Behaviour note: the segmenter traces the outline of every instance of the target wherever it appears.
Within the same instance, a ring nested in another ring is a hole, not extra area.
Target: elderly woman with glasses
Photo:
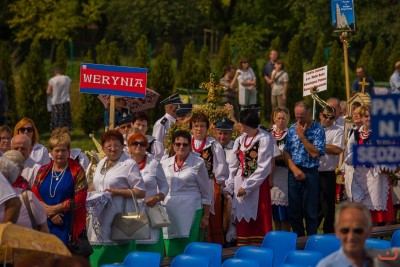
[[[178,130],[172,134],[172,144],[175,155],[162,161],[162,165],[169,185],[169,191],[164,201],[171,224],[163,229],[164,233],[164,239],[167,257],[175,256],[183,252],[187,244],[196,241],[202,241],[200,229],[206,230],[209,224],[209,218],[212,195],[209,184],[209,179],[204,160],[191,151],[191,136],[188,131]]]
[[[16,124],[16,125],[14,129],[14,136],[18,135],[19,134],[23,134],[29,137],[30,140],[33,147],[31,152],[30,157],[34,162],[40,165],[44,165],[49,164],[51,160],[49,156],[49,153],[46,147],[41,144],[37,143],[39,142],[39,134],[37,129],[32,119],[26,117],[22,119]]]
[[[128,137],[128,147],[131,158],[135,160],[139,167],[139,169],[142,175],[145,186],[146,195],[143,201],[146,206],[153,207],[160,204],[160,201],[163,201],[169,190],[169,188],[162,166],[158,161],[154,159],[153,155],[146,153],[149,143],[146,135],[139,133],[134,133]],[[164,256],[164,241],[162,237],[162,229],[151,229],[151,235],[150,239],[144,240],[137,240],[136,243],[137,244],[136,249],[140,251],[156,252]]]
[[[116,241],[111,239],[111,232],[113,219],[116,214],[124,212],[125,202],[126,206],[125,212],[130,212],[135,211],[132,194],[137,198],[141,198],[145,197],[145,188],[138,164],[123,151],[124,145],[124,139],[122,134],[117,130],[109,130],[103,134],[101,140],[102,148],[106,156],[98,164],[94,176],[90,191],[103,192],[108,192],[111,196],[111,203],[105,206],[98,216],[90,215],[89,218],[88,237],[93,249],[93,253],[90,257],[90,262],[92,266],[99,266],[116,262],[123,262],[127,254],[135,249],[135,241]]]
[[[0,155],[2,155],[7,151],[11,149],[11,140],[13,132],[12,131],[8,126],[5,125],[0,127]]]
[[[255,104],[257,103],[256,77],[256,76],[252,68],[251,68],[247,59],[243,58],[239,62],[235,75],[230,85],[232,89],[237,79],[238,82],[239,96],[239,103],[242,107]]]

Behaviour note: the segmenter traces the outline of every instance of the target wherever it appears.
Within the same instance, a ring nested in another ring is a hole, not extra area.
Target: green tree
[[[312,62],[312,69],[318,68],[326,65],[327,61],[326,62],[325,51],[325,35],[323,34],[321,34],[319,40],[318,38],[317,46],[315,50],[315,51]]]
[[[229,35],[225,35],[221,43],[221,45],[218,52],[215,69],[220,75],[220,76],[224,75],[224,71],[227,65],[233,64],[232,63],[232,52],[230,43],[230,39]]]
[[[199,60],[199,64],[198,73],[199,81],[201,82],[205,82],[209,81],[211,72],[209,49],[208,48],[205,44],[200,51]]]
[[[288,92],[287,97],[287,107],[292,111],[295,103],[303,99],[302,93],[303,83],[303,66],[302,62],[303,58],[300,52],[301,51],[300,42],[300,35],[295,35],[289,43],[285,69],[289,76]]]
[[[364,47],[361,53],[357,63],[357,66],[363,66],[367,73],[372,70],[371,58],[372,52],[372,43],[370,42],[368,42]]]
[[[104,39],[95,47],[96,53],[96,61],[98,64],[119,65],[120,65],[119,55],[119,51],[118,46],[116,42],[112,42],[108,44],[107,44],[105,39]]]
[[[96,133],[103,125],[104,107],[96,94],[89,94],[83,93],[85,94],[81,94],[80,105],[78,120],[80,127],[84,130],[85,134]],[[86,56],[83,61],[86,63],[93,63],[94,61],[93,56],[91,50],[89,50]]]
[[[194,43],[192,40],[185,48],[184,50],[182,63],[182,67],[179,74],[179,81],[178,85],[183,88],[192,89],[199,88],[200,84],[200,83],[197,70],[198,70],[198,66],[196,60],[196,54],[195,50]]]
[[[20,117],[30,117],[34,121],[36,126],[41,132],[49,130],[49,124],[50,118],[49,113],[46,108],[46,81],[40,42],[36,40],[31,44],[29,53],[21,68],[20,78],[21,82],[21,92],[18,104]]]
[[[373,63],[371,67],[372,67],[369,73],[372,78],[376,81],[388,81],[389,78],[386,72],[387,68],[387,60],[388,55],[386,51],[386,46],[384,40],[381,38],[379,38],[378,42],[372,54],[372,56],[371,60]]]
[[[268,54],[266,58],[270,57],[269,56],[269,52],[273,50],[275,50],[279,52],[281,51],[281,47],[282,45],[281,40],[279,36],[276,36],[271,42],[268,52]]]
[[[57,67],[60,68],[63,73],[66,73],[68,61],[68,57],[67,52],[65,45],[65,42],[61,41],[59,41],[57,46],[56,53],[56,60],[53,65],[53,67]]]
[[[145,35],[141,35],[139,39],[136,43],[135,46],[133,64],[134,67],[145,68],[150,69],[150,61],[148,55],[148,41],[146,36]]]
[[[4,83],[7,89],[8,105],[7,119],[9,125],[14,125],[19,119],[17,111],[16,102],[16,94],[15,90],[13,73],[11,55],[8,47],[6,42],[0,42],[0,78]]]
[[[154,70],[150,75],[152,87],[160,96],[159,99],[164,99],[170,95],[174,91],[175,78],[172,60],[170,53],[170,43],[164,43],[161,54],[157,56],[155,60]],[[157,105],[154,110],[154,114],[152,114],[152,118],[158,118],[162,116],[165,112],[163,105]]]
[[[344,83],[345,79],[343,69],[343,59],[342,61],[343,56],[341,50],[337,41],[332,41],[330,45],[330,54],[328,62],[328,80],[327,87],[328,85],[328,90],[321,93],[321,99],[327,99],[333,96],[338,98],[342,100],[346,99],[346,89]]]
[[[395,43],[394,43],[392,47],[391,52],[388,58],[387,63],[388,64],[387,73],[389,76],[393,74],[395,63],[400,60],[400,34],[399,34],[397,39]]]

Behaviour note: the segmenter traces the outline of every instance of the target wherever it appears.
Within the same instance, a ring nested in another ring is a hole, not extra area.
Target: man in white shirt
[[[0,172],[0,222],[5,223],[9,222],[16,223],[19,217],[19,214],[22,204],[17,194],[5,177]]]
[[[340,99],[332,97],[327,100],[328,105],[333,108],[334,108],[335,112],[335,118],[334,123],[341,128],[344,129],[345,120],[344,119],[341,115]]]
[[[165,108],[166,114],[154,124],[152,136],[157,140],[161,142],[163,142],[171,125],[176,122],[176,120],[177,116],[175,111],[177,107],[177,105],[182,103],[180,97],[178,93],[175,94],[161,101],[160,104],[164,104]]]
[[[18,134],[13,137],[11,143],[11,149],[14,150],[21,152],[21,153],[25,159],[24,168],[21,174],[29,183],[31,187],[32,186],[36,177],[36,175],[41,165],[37,164],[30,156],[30,155],[32,148],[30,138],[23,134]]]
[[[327,106],[319,113],[320,123],[325,131],[326,145],[325,150],[325,155],[320,157],[320,163],[318,168],[320,180],[319,211],[318,213],[319,225],[324,218],[323,230],[325,234],[334,232],[335,199],[336,191],[336,175],[335,171],[339,163],[340,154],[343,152],[344,130],[335,124],[335,111],[331,106]]]
[[[215,139],[219,142],[224,149],[226,156],[226,160],[229,166],[230,157],[231,158],[233,154],[233,149],[234,141],[233,143],[232,138],[233,128],[234,122],[230,120],[227,118],[222,118],[224,119],[215,122],[215,126],[214,135]]]

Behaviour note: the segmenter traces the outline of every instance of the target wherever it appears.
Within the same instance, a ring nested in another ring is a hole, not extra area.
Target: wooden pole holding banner
[[[114,122],[115,116],[115,96],[111,95],[110,98],[110,110],[109,115],[110,113],[109,122],[109,130],[115,129],[114,128],[115,120]]]
[[[346,97],[347,103],[350,99],[350,82],[349,78],[348,61],[348,49],[347,42],[343,42],[344,61],[345,78],[346,90]]]

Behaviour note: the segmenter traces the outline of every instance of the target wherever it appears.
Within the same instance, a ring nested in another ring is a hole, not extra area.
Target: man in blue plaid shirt
[[[318,171],[319,163],[319,157],[325,154],[325,133],[323,127],[317,122],[312,119],[312,110],[309,104],[303,101],[296,103],[294,111],[297,122],[289,128],[286,142],[283,154],[289,168],[288,181],[289,215],[293,231],[300,236],[304,236],[306,231],[308,235],[317,234],[318,220],[319,186],[320,182]],[[303,225],[303,215],[306,223],[306,228],[305,230]]]

